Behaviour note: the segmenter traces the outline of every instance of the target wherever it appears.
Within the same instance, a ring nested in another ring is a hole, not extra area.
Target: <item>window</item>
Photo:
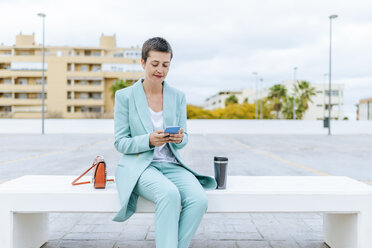
[[[15,98],[18,99],[27,99],[27,93],[17,93]]]
[[[87,108],[85,107],[81,107],[81,112],[87,112]]]
[[[42,78],[38,79],[36,79],[36,84],[38,85],[42,85]],[[44,84],[46,84],[47,83],[45,78]]]
[[[318,104],[315,106],[319,107],[323,107],[323,105],[322,104]]]
[[[87,81],[85,80],[81,80],[80,83],[82,85],[87,85]]]
[[[80,95],[80,99],[88,99],[88,94],[86,93],[81,93]]]
[[[91,107],[90,110],[90,112],[99,113],[101,112],[101,107]]]
[[[93,80],[91,84],[94,85],[101,85],[101,81],[99,80]]]
[[[10,79],[4,79],[4,84],[12,84],[12,80]]]
[[[19,85],[27,85],[27,79],[19,79],[18,82]]]
[[[88,71],[88,66],[86,65],[81,65],[81,71]]]
[[[95,99],[101,99],[101,93],[90,93],[89,96],[90,94],[90,98]]]
[[[101,71],[100,70],[100,65],[93,65],[92,67],[92,71],[95,72]]]
[[[321,91],[316,91],[317,94],[320,94],[324,92],[320,90]]]
[[[102,54],[98,51],[94,51],[92,54],[92,56],[99,56]]]
[[[12,98],[12,93],[4,93],[4,98]]]
[[[67,84],[70,85],[71,85],[71,80],[67,80]]]
[[[37,93],[36,96],[37,99],[42,99],[42,93]],[[44,100],[45,99],[47,98],[47,94],[45,93],[44,92],[44,98],[45,96]]]
[[[67,112],[71,112],[71,106],[67,106]]]
[[[339,91],[337,90],[331,90],[331,96],[339,96]],[[329,90],[326,90],[325,93],[328,97],[329,95]]]
[[[11,106],[4,106],[4,112],[11,112]]]
[[[72,71],[72,66],[69,62],[69,64],[67,64],[67,69],[68,71]]]
[[[114,53],[114,57],[122,57],[125,55],[121,52],[117,53]]]

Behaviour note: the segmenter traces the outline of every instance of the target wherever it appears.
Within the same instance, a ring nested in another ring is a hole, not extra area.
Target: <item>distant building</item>
[[[144,75],[140,64],[141,51],[139,47],[125,48],[117,48],[116,43],[116,36],[100,36],[100,45],[96,47],[45,46],[45,90],[46,94],[45,107],[47,117],[66,118],[113,117],[113,99],[109,89],[116,80],[136,80]],[[0,45],[0,117],[27,118],[40,118],[42,101],[41,97],[42,87],[42,46],[35,44],[34,34],[30,35],[18,34],[16,38],[16,44],[12,46]]]
[[[225,99],[231,95],[235,95],[238,99],[239,103],[242,103],[246,98],[249,103],[254,103],[258,100],[267,97],[269,93],[269,88],[265,88],[257,92],[251,89],[246,89],[238,91],[223,91],[216,94],[206,99],[204,104],[204,108],[210,110],[221,108],[225,108]],[[322,120],[326,117],[328,117],[328,111],[329,95],[328,84],[311,84],[311,86],[315,88],[316,95],[311,98],[313,102],[309,102],[309,107],[303,117],[303,120]],[[344,119],[344,113],[342,109],[344,101],[343,94],[344,84],[332,84],[331,97],[331,119]],[[294,86],[294,81],[290,80],[282,83],[287,89],[287,95],[293,95]]]
[[[358,120],[372,120],[372,97],[370,98],[368,98],[360,100],[358,107]]]

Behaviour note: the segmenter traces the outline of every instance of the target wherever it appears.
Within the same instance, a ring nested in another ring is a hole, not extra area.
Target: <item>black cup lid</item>
[[[221,157],[215,156],[214,159],[214,161],[228,161],[228,158],[226,157]]]

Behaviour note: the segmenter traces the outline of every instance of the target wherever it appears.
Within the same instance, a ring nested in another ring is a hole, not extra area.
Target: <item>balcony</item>
[[[10,101],[12,105],[40,105],[42,104],[42,100],[40,99],[12,99],[12,101]]]
[[[86,91],[93,92],[103,92],[104,90],[104,86],[102,85],[73,85],[75,86],[70,85],[68,86],[67,87],[67,91],[84,92],[88,92]]]
[[[16,92],[41,92],[42,90],[42,86],[40,85],[14,85],[4,84],[0,84],[0,91],[3,92],[11,91]]]
[[[104,105],[104,99],[67,99],[67,105],[78,106],[76,105],[83,106],[100,106]]]

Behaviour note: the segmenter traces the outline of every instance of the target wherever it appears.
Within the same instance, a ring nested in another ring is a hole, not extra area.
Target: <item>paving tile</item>
[[[58,248],[111,248],[115,245],[116,241],[114,240],[61,240],[61,241],[58,246]]]
[[[119,241],[121,242],[117,242],[117,244],[115,244],[114,248],[156,248],[156,245],[154,241]]]
[[[303,248],[329,248],[329,246],[322,241],[297,241],[298,244],[299,242],[300,247]]]
[[[297,242],[289,240],[290,241],[286,240],[288,241],[270,241],[270,244],[272,248],[301,248],[301,247]]]
[[[93,224],[78,224],[74,226],[73,227],[70,231],[71,232],[92,232],[95,227],[95,225]]]
[[[113,222],[112,219],[114,216],[114,214],[108,213],[85,213],[82,217],[79,222],[79,224],[110,224]]]
[[[276,227],[272,226],[266,226],[264,227],[258,227],[258,232],[262,235],[265,240],[282,240],[282,241],[286,240],[290,240],[292,237],[290,233],[288,233],[284,228],[284,230],[277,226]]]
[[[236,233],[237,232],[244,232],[242,233],[251,232],[257,232],[257,228],[256,227],[253,223],[248,223],[250,224],[237,224],[233,226]]]
[[[249,233],[241,233],[233,232],[229,233],[225,232],[220,233],[212,232],[208,232],[204,233],[204,235],[207,240],[262,240],[262,236],[257,232]]]
[[[40,247],[42,248],[56,248],[60,247],[58,245],[59,241],[55,240],[51,240],[47,242],[42,246]]]
[[[52,232],[67,232],[71,230],[76,224],[78,221],[78,219],[72,218],[64,218],[66,219],[61,218],[57,218],[51,222],[49,226],[49,231]]]
[[[62,238],[63,238],[63,236],[68,232],[49,232],[48,237],[50,241],[54,240],[58,240]]]
[[[270,244],[266,241],[236,241],[237,247],[238,248],[271,248]]]
[[[311,231],[309,232],[301,232],[293,233],[292,235],[295,240],[300,241],[322,241],[324,240],[324,236],[322,232],[319,232]]]
[[[87,232],[83,232],[79,233],[75,232],[76,233],[70,233],[66,234],[63,238],[65,240],[108,240],[116,240],[119,238],[120,234],[121,233],[113,233],[115,232],[109,233],[101,233]]]
[[[208,240],[207,243],[207,247],[210,248],[237,248],[236,243],[235,241],[218,240]]]
[[[94,225],[92,226],[93,228],[92,232],[123,232],[124,228],[124,225],[120,223],[116,223],[118,224],[106,224]]]
[[[131,227],[129,226],[124,228],[124,231],[121,232],[119,238],[120,240],[124,241],[143,240],[147,239],[146,236],[147,236],[149,227],[143,226]]]

